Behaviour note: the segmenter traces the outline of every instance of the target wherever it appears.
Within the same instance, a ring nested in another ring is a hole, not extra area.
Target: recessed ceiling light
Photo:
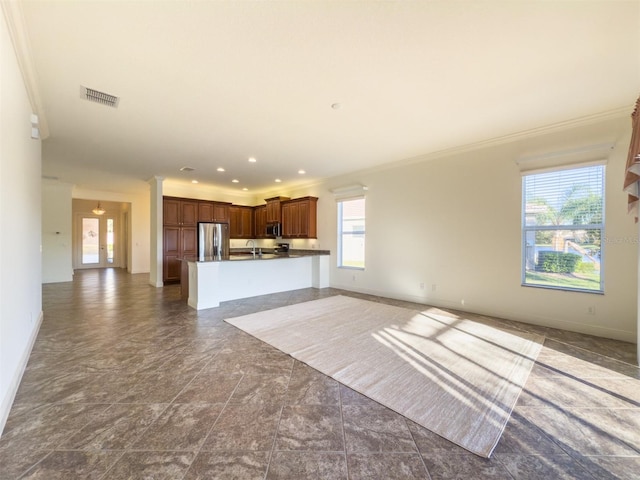
[[[244,191],[248,191],[248,188],[245,187],[241,189]]]
[[[302,169],[300,169],[299,171],[298,169],[298,174],[306,174],[306,171]]]
[[[199,183],[197,179],[196,181],[195,179],[190,182],[193,184],[197,184]]]
[[[239,180],[237,179],[232,179],[232,183],[239,183]]]
[[[256,158],[252,157],[251,157],[247,160],[251,163],[255,163],[257,162]]]
[[[275,180],[276,183],[281,183],[282,181],[281,179],[277,178]]]
[[[332,109],[336,110],[341,108],[341,104],[339,103],[333,103],[331,106]]]
[[[180,171],[185,172],[191,172],[195,170],[193,167],[185,166],[180,168]]]
[[[219,172],[223,172],[226,170],[222,167],[218,167],[217,170]]]

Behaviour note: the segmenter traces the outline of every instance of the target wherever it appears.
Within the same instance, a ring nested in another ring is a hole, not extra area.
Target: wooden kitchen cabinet
[[[218,222],[230,222],[229,210],[230,204],[224,203],[214,202],[213,209],[214,214],[213,221]]]
[[[178,259],[180,255],[180,227],[168,226],[163,226],[163,281],[167,282],[179,280],[180,278],[180,271],[181,265]]]
[[[266,203],[266,223],[276,223],[282,221],[281,212],[281,203],[290,199],[289,197],[283,197],[279,196],[274,198],[265,199]]]
[[[197,256],[197,227],[183,227],[181,230],[181,238],[180,236],[181,244],[181,251],[183,256],[189,257],[193,256],[193,257]]]
[[[230,238],[238,238],[241,234],[242,223],[241,220],[241,212],[239,207],[232,205],[229,209],[230,219],[230,223],[229,234]]]
[[[179,258],[197,255],[197,227],[199,208],[199,203],[195,200],[172,197],[163,197],[163,281],[169,283],[180,281],[181,273],[181,264]]]
[[[254,219],[254,234],[255,238],[267,238],[266,231],[266,205],[263,205],[254,207],[253,215]]]
[[[197,253],[197,227],[163,226],[163,281],[168,283],[180,281],[181,275],[181,261],[178,259],[188,256],[196,257]]]
[[[279,222],[282,226],[282,238],[317,238],[317,197],[305,197],[292,200],[288,197],[277,196],[266,200],[266,204],[255,207],[233,205],[229,203],[172,197],[163,197],[163,281],[167,283],[180,282],[182,267],[180,258],[197,257],[197,222],[229,222],[230,238],[239,239],[267,238],[266,231],[267,224]]]
[[[230,221],[230,237],[236,239],[242,239],[244,238],[249,239],[254,238],[253,225],[253,207],[233,205],[229,207]]]
[[[296,201],[290,201],[282,205],[282,238],[294,238],[298,236],[300,230],[299,209],[299,203]]]
[[[282,202],[282,238],[317,238],[317,197],[303,197],[296,199]]]
[[[163,200],[163,225],[174,225],[178,226],[180,223],[180,208],[181,202],[177,199],[170,199],[165,197]]]
[[[198,204],[198,222],[210,222],[229,223],[230,219],[229,209],[230,205],[228,203],[204,201],[200,201]]]
[[[196,226],[198,219],[198,205],[197,201],[186,199],[182,199],[171,197],[165,197],[163,200],[163,225],[188,226]]]

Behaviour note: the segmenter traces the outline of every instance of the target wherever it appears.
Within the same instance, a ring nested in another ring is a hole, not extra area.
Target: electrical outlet
[[[424,290],[425,286],[424,282],[422,282],[419,284],[419,288],[422,290]]]
[[[463,298],[461,301],[461,305],[464,306],[465,305],[465,301]]]
[[[432,284],[431,288],[432,292],[435,292],[437,289],[437,284],[433,283],[435,284]]]
[[[588,306],[587,309],[587,313],[590,315],[595,315],[595,307],[593,306]]]

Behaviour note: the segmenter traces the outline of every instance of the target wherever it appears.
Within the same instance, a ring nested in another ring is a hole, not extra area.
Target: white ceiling
[[[631,108],[640,91],[640,1],[412,1],[304,1],[286,2],[258,1],[26,1],[21,4],[44,128],[50,133],[43,143],[43,174],[87,188],[121,191],[148,186],[145,181],[156,174],[177,182],[197,179],[203,184],[238,191],[247,187],[251,194],[275,189],[274,178],[281,178],[282,188],[512,134],[615,110]],[[116,109],[80,99],[82,85],[121,97]],[[196,169],[189,175],[178,170],[185,165]]]

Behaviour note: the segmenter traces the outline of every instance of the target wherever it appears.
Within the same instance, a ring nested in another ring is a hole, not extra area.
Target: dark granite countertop
[[[330,255],[330,251],[326,250],[318,250],[312,249],[308,250],[302,249],[291,249],[287,252],[277,252],[273,249],[269,248],[256,249],[255,256],[250,249],[244,248],[232,248],[228,257],[206,257],[202,258],[196,257],[186,257],[179,259],[183,261],[203,263],[210,262],[233,261],[264,260],[271,260],[293,258],[297,258],[307,256],[311,256]],[[259,253],[261,249],[262,254]]]

